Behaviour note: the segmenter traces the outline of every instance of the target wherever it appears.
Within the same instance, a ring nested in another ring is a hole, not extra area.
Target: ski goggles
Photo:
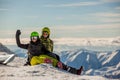
[[[48,32],[43,32],[43,35],[48,35]]]
[[[35,37],[31,37],[32,40],[37,40],[38,37],[34,36]]]

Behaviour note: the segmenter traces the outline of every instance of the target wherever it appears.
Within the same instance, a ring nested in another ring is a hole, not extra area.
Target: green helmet
[[[39,33],[35,31],[31,33],[31,37],[38,37],[39,35]]]
[[[44,32],[48,32],[49,36],[50,34],[50,29],[48,27],[44,27],[42,30],[42,34]]]

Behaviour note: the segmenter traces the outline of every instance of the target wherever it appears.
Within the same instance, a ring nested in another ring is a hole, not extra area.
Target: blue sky
[[[0,34],[0,38],[5,38],[10,37],[8,38],[14,37],[15,33],[15,32],[17,29],[21,29],[23,34],[23,37],[28,37],[31,32],[32,31],[36,31],[41,32],[41,29],[45,26],[46,26],[50,27],[51,31],[51,37],[55,37],[53,38],[60,37],[113,37],[120,36],[120,0],[0,0]],[[4,35],[2,34],[1,33],[4,33]]]

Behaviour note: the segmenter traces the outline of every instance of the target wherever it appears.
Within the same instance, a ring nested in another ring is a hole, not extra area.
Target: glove
[[[18,31],[17,29],[16,34],[18,37],[21,33],[21,31],[19,30]]]

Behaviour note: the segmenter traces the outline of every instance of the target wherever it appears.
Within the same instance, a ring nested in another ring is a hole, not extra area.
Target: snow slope
[[[49,64],[44,64],[33,66],[23,66],[24,60],[23,58],[19,58],[17,57],[14,61],[10,63],[6,66],[2,65],[0,65],[0,79],[3,80],[108,80],[108,79],[100,76],[96,76],[80,75],[75,75],[61,70],[53,67]],[[19,64],[18,62],[19,60]]]
[[[117,50],[113,52],[108,56],[107,60],[106,60],[101,64],[104,66],[108,66],[117,65],[120,61],[120,50]]]
[[[67,72],[53,67],[52,65],[48,64],[44,64],[33,66],[23,66],[24,62],[25,64],[26,59],[24,58],[16,57],[12,62],[6,65],[4,65],[0,64],[0,80],[74,80],[72,79],[77,80],[82,80],[80,79],[87,80],[95,80],[95,79],[99,80],[103,79],[101,80],[106,80],[106,78],[99,76],[94,76],[78,75],[80,76],[72,74]],[[6,53],[8,53],[9,54],[11,51],[3,45],[1,43],[0,50],[1,50],[0,52],[1,56],[3,53],[3,55],[7,55]]]

